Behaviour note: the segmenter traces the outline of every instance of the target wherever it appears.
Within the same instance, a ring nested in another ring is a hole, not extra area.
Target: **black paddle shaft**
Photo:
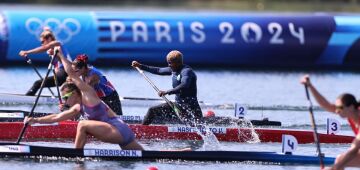
[[[32,66],[32,67],[41,80],[43,80],[43,78],[37,69],[34,65],[34,63],[33,65],[31,59],[26,56],[25,58],[27,63]],[[49,90],[53,97],[54,96],[55,96],[54,92],[52,91],[50,87],[48,87]]]
[[[57,93],[60,105],[61,104],[63,104],[60,93],[58,81],[55,71],[54,66],[52,70],[53,70],[53,71],[55,86],[56,84]]]
[[[317,128],[314,115],[313,112],[313,107],[312,103],[310,99],[308,87],[305,83],[305,86],[306,96],[309,103],[309,109],[311,121],[314,133],[314,138],[317,148],[317,150],[319,158],[321,168],[324,168],[323,156],[321,151],[320,146],[319,136],[317,132]]]
[[[33,106],[29,115],[28,116],[28,117],[32,117],[34,113],[35,107],[36,107],[41,94],[45,83],[46,78],[48,77],[50,72],[52,68],[52,64],[54,60],[54,59],[57,55],[58,51],[56,50],[55,49],[55,53],[51,58],[51,60],[49,64],[47,72],[44,79],[43,79],[42,83],[40,87],[40,89]],[[18,138],[16,144],[19,144],[22,138],[29,123],[27,121],[24,125]]]

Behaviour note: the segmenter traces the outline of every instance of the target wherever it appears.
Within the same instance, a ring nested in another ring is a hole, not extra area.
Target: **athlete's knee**
[[[80,131],[86,132],[87,130],[88,125],[89,125],[88,121],[84,120],[82,120],[78,122],[77,130]]]
[[[343,156],[343,154],[340,154],[336,156],[335,163],[337,163],[342,160]]]

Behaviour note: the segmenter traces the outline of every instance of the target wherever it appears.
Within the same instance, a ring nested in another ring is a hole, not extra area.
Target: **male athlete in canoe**
[[[194,121],[198,121],[202,119],[202,112],[198,102],[197,95],[197,77],[195,73],[191,67],[187,65],[183,64],[183,56],[181,52],[176,50],[168,52],[166,59],[169,67],[157,67],[145,65],[135,61],[132,62],[132,66],[136,67],[154,74],[161,75],[165,75],[172,76],[172,84],[173,88],[166,91],[161,91],[157,94],[160,96],[169,95],[175,94],[175,100],[177,104],[181,110],[181,114],[182,120]],[[144,118],[143,124],[148,125],[152,123],[155,119],[164,120],[179,119],[178,117],[171,107],[166,103],[151,107]]]

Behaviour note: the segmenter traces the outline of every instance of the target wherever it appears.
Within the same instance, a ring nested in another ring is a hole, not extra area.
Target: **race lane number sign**
[[[244,118],[246,113],[247,113],[247,109],[248,110],[246,106],[244,105],[238,104],[240,103],[235,103],[235,115],[233,115],[237,118]]]
[[[295,151],[297,147],[298,143],[297,139],[294,136],[290,135],[282,135],[282,153],[291,153]]]
[[[334,135],[340,132],[341,128],[341,124],[338,120],[329,118],[327,120],[327,134],[332,134]]]

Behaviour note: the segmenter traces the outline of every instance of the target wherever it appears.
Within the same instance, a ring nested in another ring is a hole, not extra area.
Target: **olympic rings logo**
[[[38,39],[44,27],[49,27],[57,39],[64,43],[69,42],[73,36],[79,33],[81,29],[81,25],[78,20],[77,20],[73,18],[67,18],[62,21],[58,19],[54,18],[49,18],[44,21],[38,18],[33,17],[28,19],[27,19],[25,24],[26,28],[29,33],[35,35]]]

